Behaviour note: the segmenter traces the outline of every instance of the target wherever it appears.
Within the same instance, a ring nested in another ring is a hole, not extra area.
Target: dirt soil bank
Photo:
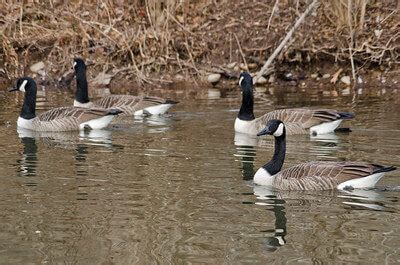
[[[206,83],[208,75],[216,72],[222,76],[222,82],[235,82],[240,71],[246,70],[256,73],[279,44],[298,17],[304,12],[311,1],[274,1],[212,0],[180,1],[169,0],[159,1],[55,1],[24,1],[25,3],[2,3],[0,25],[1,38],[0,55],[0,75],[2,82],[9,82],[20,75],[32,75],[45,84],[68,86],[71,80],[70,72],[73,57],[82,57],[90,64],[89,73],[93,83],[105,85],[129,82],[142,86],[172,86],[177,82]],[[322,1],[295,33],[289,43],[275,60],[273,73],[265,77],[265,84],[288,81],[294,85],[304,85],[308,82],[335,83],[344,87],[352,77],[352,70],[350,62],[350,49],[354,60],[358,85],[389,86],[398,86],[400,67],[400,1],[372,1],[352,0],[350,8],[340,1]]]

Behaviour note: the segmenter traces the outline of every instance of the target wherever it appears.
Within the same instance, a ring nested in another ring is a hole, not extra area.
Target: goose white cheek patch
[[[21,92],[25,92],[25,87],[28,81],[26,80],[25,79],[21,85],[20,85],[19,89]]]
[[[244,77],[242,77],[244,76],[240,77],[239,82],[240,87],[242,82],[244,78]]]
[[[73,69],[75,67],[77,63],[74,61],[73,64]]]
[[[277,130],[275,131],[273,135],[277,137],[281,136],[283,133],[283,129],[284,127],[282,123],[280,123]]]

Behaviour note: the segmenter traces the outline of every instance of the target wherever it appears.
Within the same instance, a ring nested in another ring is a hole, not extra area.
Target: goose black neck
[[[282,135],[278,137],[275,137],[275,146],[273,158],[266,164],[263,167],[269,174],[274,175],[278,173],[281,169],[283,165],[285,159],[286,147],[285,132],[285,128],[284,131]]]
[[[238,117],[240,120],[253,120],[255,119],[253,111],[254,100],[252,88],[247,88],[249,89],[244,89],[242,93],[242,104],[239,112]]]
[[[76,71],[76,83],[77,87],[76,91],[75,100],[79,102],[80,103],[87,103],[91,100],[89,100],[88,91],[88,85],[86,75],[86,69],[80,69]]]
[[[30,86],[25,88],[25,93],[24,102],[19,116],[25,119],[32,119],[36,117],[35,113],[36,105],[36,97],[37,91],[36,84],[34,82],[26,84],[28,85],[26,86]]]

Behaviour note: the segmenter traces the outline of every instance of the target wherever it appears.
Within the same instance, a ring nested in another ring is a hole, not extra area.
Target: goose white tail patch
[[[28,80],[24,80],[20,86],[19,89],[21,92],[25,92],[25,90],[26,92],[25,87],[28,82]]]
[[[376,183],[384,176],[384,173],[377,173],[368,176],[354,179],[346,181],[342,183],[337,186],[337,189],[342,190],[349,188],[357,189],[358,188],[371,188],[375,187]]]
[[[158,104],[160,105],[153,106],[146,108],[143,110],[136,111],[134,114],[135,116],[139,116],[144,114],[144,112],[148,113],[151,115],[161,115],[166,113],[173,105],[174,104]]]
[[[101,129],[105,128],[110,124],[114,117],[113,115],[108,115],[96,119],[90,120],[79,125],[80,130],[84,130],[85,128],[85,126],[90,128],[93,129]]]
[[[318,125],[316,125],[310,128],[310,134],[316,135],[321,134],[333,133],[335,129],[339,126],[342,121],[341,119],[330,122],[325,122]]]

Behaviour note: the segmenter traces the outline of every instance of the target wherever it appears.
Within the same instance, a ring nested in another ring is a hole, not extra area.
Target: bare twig
[[[269,18],[267,27],[267,31],[269,31],[270,26],[272,18],[278,5],[279,1],[280,0],[276,0],[276,1],[271,12],[271,14]]]
[[[285,37],[279,45],[268,59],[267,61],[258,73],[254,79],[256,81],[264,74],[268,71],[268,69],[275,58],[281,51],[285,45],[291,38],[296,29],[299,27],[304,20],[307,15],[315,8],[318,3],[318,0],[313,0],[313,1],[307,8],[304,12],[298,19],[295,23],[292,29],[287,33]]]
[[[237,43],[239,51],[242,57],[243,61],[243,62],[245,65],[246,70],[248,70],[248,67],[244,54],[242,50],[241,45],[237,36],[235,33],[233,33]]]

